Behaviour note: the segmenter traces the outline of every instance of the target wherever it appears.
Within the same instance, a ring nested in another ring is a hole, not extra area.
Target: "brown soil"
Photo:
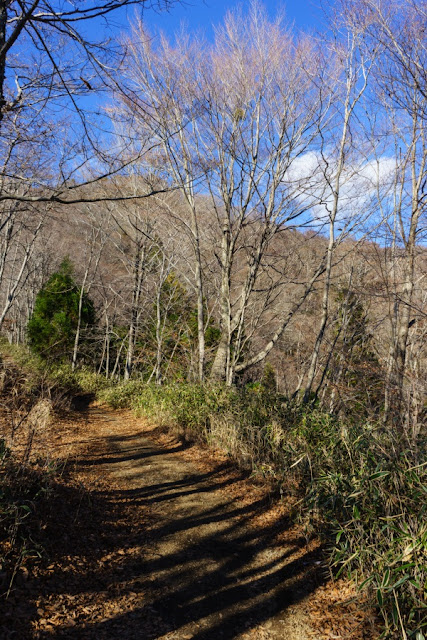
[[[235,469],[221,454],[177,441],[126,411],[114,411],[103,406],[92,406],[56,423],[36,440],[41,454],[69,460],[63,477],[53,483],[51,492],[40,511],[35,545],[44,545],[43,560],[35,562],[30,552],[19,571],[9,598],[0,601],[0,638],[22,640],[40,638],[151,640],[282,639],[296,640],[376,637],[359,605],[342,606],[339,588],[332,600],[326,587],[318,588],[323,581],[318,543],[306,541],[300,528],[291,523],[285,503],[271,503],[267,487],[255,484]]]

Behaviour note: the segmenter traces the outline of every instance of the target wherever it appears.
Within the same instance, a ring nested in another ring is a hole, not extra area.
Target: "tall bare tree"
[[[279,19],[271,23],[262,8],[254,2],[248,19],[240,13],[229,14],[211,49],[206,45],[202,54],[197,43],[182,35],[174,48],[163,37],[156,50],[143,28],[134,33],[134,42],[128,45],[131,57],[131,72],[134,90],[130,100],[127,95],[123,102],[129,117],[134,117],[135,124],[162,141],[170,178],[181,188],[188,205],[195,258],[196,289],[198,293],[200,378],[203,364],[203,290],[199,232],[200,219],[194,190],[208,197],[215,213],[220,244],[216,253],[221,272],[219,300],[221,336],[211,371],[211,378],[232,381],[242,350],[246,313],[261,270],[266,251],[276,233],[302,216],[306,208],[300,179],[291,176],[293,164],[309,150],[321,121],[327,114],[327,96],[320,94],[312,78],[317,75],[321,64],[321,51],[308,39],[294,40]]]
[[[360,2],[365,14],[369,15],[367,48],[371,47],[373,42],[379,42],[382,48],[382,55],[375,74],[376,103],[382,105],[386,125],[379,133],[388,135],[389,153],[395,157],[395,166],[393,186],[388,197],[389,207],[388,227],[391,232],[392,277],[394,290],[391,316],[391,345],[389,358],[385,410],[386,419],[393,402],[398,410],[403,406],[406,386],[409,394],[411,385],[406,376],[411,368],[409,342],[411,328],[417,321],[415,300],[418,296],[422,280],[416,264],[426,230],[427,147],[426,132],[427,104],[426,84],[427,50],[425,27],[427,12],[427,3],[423,0],[416,2],[409,0],[391,2],[364,0]],[[409,421],[411,412],[410,408],[405,412]]]
[[[344,30],[344,34],[330,43],[342,65],[337,80],[337,90],[334,102],[331,108],[334,113],[332,133],[319,130],[321,145],[319,155],[319,165],[321,172],[321,182],[320,187],[326,215],[326,224],[328,228],[328,242],[323,289],[321,318],[313,350],[303,398],[306,403],[309,399],[317,372],[320,352],[328,322],[330,307],[330,298],[334,253],[337,246],[348,234],[349,228],[354,232],[356,226],[363,221],[364,214],[360,212],[356,213],[349,202],[352,196],[349,182],[357,180],[357,175],[360,171],[360,164],[364,159],[361,148],[357,149],[356,129],[355,122],[359,117],[357,109],[368,86],[368,80],[372,67],[376,60],[378,47],[373,47],[369,56],[365,56],[363,47],[365,28],[364,24],[354,25],[351,13],[335,24],[335,36]],[[337,226],[341,227],[337,238]],[[365,209],[368,204],[364,202]]]
[[[204,377],[205,351],[204,332],[205,328],[203,272],[198,214],[197,188],[201,172],[200,163],[202,157],[195,132],[200,111],[198,104],[200,95],[197,91],[200,72],[201,43],[190,43],[188,37],[183,37],[175,49],[163,37],[157,49],[142,22],[137,22],[130,37],[126,42],[128,57],[126,74],[129,80],[125,90],[119,94],[123,107],[121,111],[131,137],[148,135],[153,142],[158,144],[159,150],[158,160],[167,177],[182,195],[185,208],[168,205],[167,201],[162,201],[164,207],[168,207],[168,214],[184,231],[191,241],[194,257],[194,286],[197,302],[198,326],[198,374],[201,382]]]

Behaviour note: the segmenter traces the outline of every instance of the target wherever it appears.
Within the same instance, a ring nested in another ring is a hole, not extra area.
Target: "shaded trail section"
[[[272,640],[278,638],[297,640],[316,638],[307,621],[306,599],[318,584],[315,569],[318,553],[314,545],[307,547],[299,529],[290,523],[284,510],[280,515],[271,508],[266,490],[253,485],[223,459],[215,463],[209,453],[155,432],[130,413],[94,406],[80,412],[68,427],[65,443],[57,436],[58,449],[67,443],[76,448],[75,483],[66,496],[58,490],[55,520],[46,522],[52,541],[48,566],[41,566],[25,587],[27,601],[24,608],[18,587],[15,597],[27,635],[9,637],[93,639],[189,640],[246,639]],[[80,488],[80,483],[94,483],[86,496]]]

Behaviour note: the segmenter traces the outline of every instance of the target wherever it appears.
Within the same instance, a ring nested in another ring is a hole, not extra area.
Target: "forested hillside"
[[[297,511],[310,530],[321,530],[330,544],[329,566],[367,588],[384,617],[386,635],[424,639],[427,536],[425,512],[425,449],[427,406],[427,209],[426,0],[339,0],[326,10],[323,33],[301,33],[256,3],[230,12],[211,41],[182,29],[174,39],[148,31],[141,18],[114,45],[84,42],[69,25],[62,41],[58,23],[15,9],[25,24],[23,45],[35,63],[31,70],[16,45],[10,9],[1,67],[0,326],[5,354],[21,344],[37,373],[84,392],[92,391],[115,406],[132,407],[191,438],[221,447],[244,467],[265,476],[300,505]],[[68,37],[73,42],[73,56],[61,57]],[[100,90],[104,100],[95,105],[88,97]]]
[[[308,399],[313,395],[332,409],[351,400],[353,386],[372,376],[379,382],[372,412],[405,413],[406,427],[417,431],[425,394],[425,157],[425,125],[423,5],[406,7],[404,16],[391,7],[357,6],[348,1],[338,7],[323,38],[293,33],[282,21],[270,22],[259,6],[248,16],[233,12],[218,30],[215,43],[202,45],[195,36],[183,34],[173,43],[145,32],[143,23],[136,23],[124,46],[127,53],[107,112],[115,127],[115,139],[127,166],[112,175],[76,184],[95,160],[86,159],[72,183],[53,194],[28,184],[25,194],[13,196],[11,177],[22,161],[12,143],[4,172],[0,323],[10,342],[23,343],[37,294],[66,257],[73,264],[75,283],[90,295],[96,307],[96,324],[91,323],[90,350],[85,343],[84,327],[80,328],[74,355],[62,354],[76,365],[84,361],[108,376],[166,380],[223,380],[230,384],[259,379],[267,361],[275,370],[278,390]],[[22,103],[13,117],[25,119],[27,106]],[[75,204],[59,206],[54,200],[67,200],[67,188]],[[7,113],[5,128],[18,125]],[[343,361],[356,371],[344,374]]]

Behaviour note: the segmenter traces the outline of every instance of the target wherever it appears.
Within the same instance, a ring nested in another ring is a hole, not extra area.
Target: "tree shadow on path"
[[[108,436],[107,450],[102,460],[103,469],[111,473],[112,480],[86,495],[80,489],[60,486],[44,524],[46,537],[51,540],[49,562],[54,572],[41,571],[27,590],[27,606],[23,606],[18,591],[13,595],[20,608],[22,636],[10,635],[4,637],[41,638],[152,640],[158,638],[208,640],[239,638],[252,630],[251,638],[301,638],[305,635],[289,635],[288,626],[294,608],[318,586],[319,578],[314,569],[319,551],[308,551],[300,535],[287,519],[261,521],[269,506],[269,500],[263,496],[250,500],[237,497],[234,485],[242,479],[222,463],[213,471],[201,472],[181,456],[182,447],[161,448],[140,433],[133,436]],[[76,467],[86,470],[98,462],[98,456],[82,456]]]

